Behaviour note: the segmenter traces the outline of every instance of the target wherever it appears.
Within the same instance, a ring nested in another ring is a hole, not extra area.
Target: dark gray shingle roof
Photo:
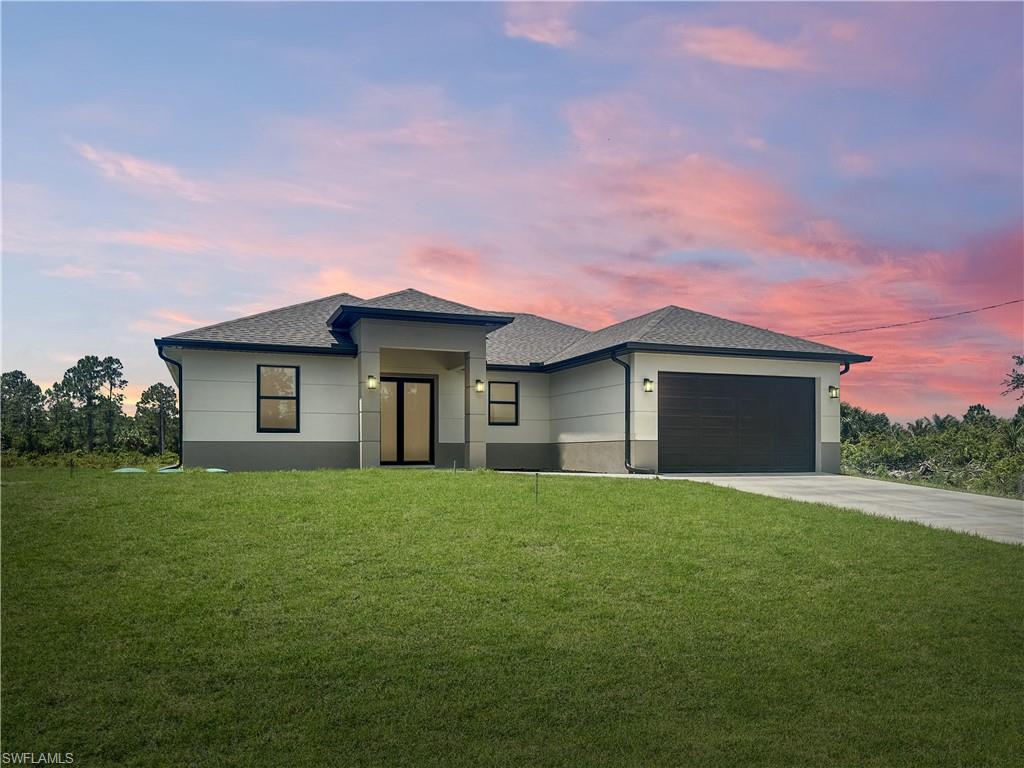
[[[521,365],[543,362],[551,358],[561,350],[588,334],[586,330],[531,314],[520,314],[510,313],[516,318],[513,322],[490,333],[487,337],[487,359],[490,364]]]
[[[501,314],[496,312],[483,310],[430,295],[411,288],[373,298],[357,302],[358,306],[367,308],[469,315],[488,316]]]
[[[553,363],[570,359],[629,342],[687,347],[715,348],[758,351],[804,353],[860,357],[848,351],[726,319],[670,305],[641,316],[627,320],[589,334],[547,361]]]
[[[346,293],[342,293],[183,332],[166,338],[173,339],[229,343],[280,345],[328,348],[339,343],[326,324],[331,315],[342,303],[359,303],[361,299]]]
[[[503,365],[555,364],[630,343],[664,345],[670,347],[736,350],[740,351],[824,355],[853,361],[871,359],[841,349],[671,305],[593,332],[534,315],[487,311],[432,296],[412,288],[367,300],[343,293],[204,327],[173,335],[165,340],[212,342],[219,344],[276,345],[326,349],[351,343],[351,339],[341,331],[332,332],[327,323],[341,306],[404,311],[504,317],[514,316],[514,321],[488,334],[488,364]]]
[[[608,327],[589,333],[570,346],[563,349],[546,362],[557,362],[609,348],[631,341],[639,341],[648,326],[657,321],[668,308],[663,308],[653,312],[626,320]]]

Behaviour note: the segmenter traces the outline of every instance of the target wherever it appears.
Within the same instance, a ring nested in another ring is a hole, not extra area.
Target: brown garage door
[[[815,432],[814,379],[804,378],[678,373],[659,373],[658,384],[659,472],[718,472],[813,471],[815,460]]]

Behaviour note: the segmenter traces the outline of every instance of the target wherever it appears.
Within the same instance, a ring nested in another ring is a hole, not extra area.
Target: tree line
[[[930,417],[903,424],[891,421],[888,415],[841,403],[842,468],[844,472],[1013,496],[1024,496],[1024,405],[1009,419],[998,417],[982,404],[971,405],[961,417],[935,414]],[[1004,394],[1024,400],[1024,357],[1014,355],[1014,368],[1003,380]]]
[[[44,391],[21,370],[3,372],[0,384],[0,444],[3,450],[32,455],[81,452],[132,452],[150,455],[178,452],[178,397],[174,388],[162,383],[153,384],[143,391],[133,417],[124,413],[124,389],[127,385],[121,361],[117,358],[86,355],[65,371],[63,378]]]

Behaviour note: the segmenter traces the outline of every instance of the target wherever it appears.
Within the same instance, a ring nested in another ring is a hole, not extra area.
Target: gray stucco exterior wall
[[[359,466],[359,453],[358,442],[268,441],[185,441],[183,453],[185,467],[215,467],[236,471],[301,470],[331,468],[354,468]]]
[[[487,447],[487,467],[495,469],[553,470],[559,468],[556,462],[556,456],[555,445],[548,443],[489,443]]]
[[[820,445],[821,466],[820,471],[826,473],[840,474],[840,442],[822,442]]]

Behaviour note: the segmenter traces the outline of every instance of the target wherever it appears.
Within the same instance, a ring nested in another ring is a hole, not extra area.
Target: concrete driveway
[[[662,479],[684,479],[715,484],[764,495],[820,503],[849,508],[876,515],[922,523],[930,526],[971,533],[1002,542],[1024,544],[1024,501],[992,497],[863,478],[824,474],[662,474]]]

